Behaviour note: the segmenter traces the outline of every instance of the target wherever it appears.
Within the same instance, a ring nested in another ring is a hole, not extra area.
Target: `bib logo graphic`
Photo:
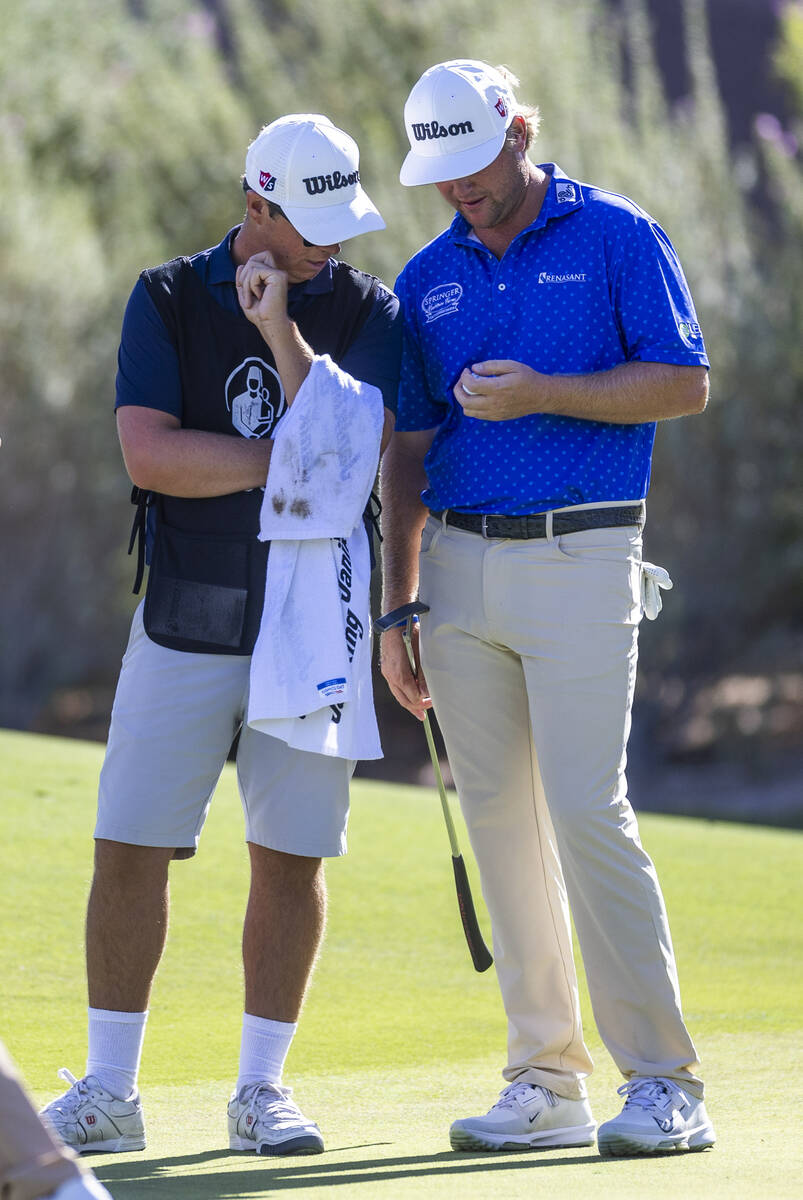
[[[245,359],[228,377],[225,387],[227,409],[231,412],[233,426],[246,438],[255,439],[270,436],[287,407],[281,381],[275,369],[259,358],[253,357]]]
[[[569,183],[557,184],[556,191],[556,198],[558,203],[572,203],[576,198],[576,190],[573,184]]]
[[[261,188],[266,191],[273,191],[276,184],[276,177],[272,175],[269,171],[263,171],[261,170],[259,174],[259,183]]]
[[[677,324],[678,331],[684,343],[689,349],[696,349],[695,342],[699,342],[702,336],[699,324],[680,320]]]
[[[422,298],[421,306],[428,324],[443,316],[457,312],[463,292],[463,287],[459,283],[453,282],[439,285],[432,289]]]

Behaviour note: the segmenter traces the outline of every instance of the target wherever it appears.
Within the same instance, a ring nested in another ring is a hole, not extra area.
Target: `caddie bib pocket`
[[[143,613],[145,631],[154,642],[172,649],[191,652],[247,655],[251,653],[258,633],[263,603],[268,544],[259,542],[255,536],[239,534],[212,536],[183,531],[160,520],[156,532]]]

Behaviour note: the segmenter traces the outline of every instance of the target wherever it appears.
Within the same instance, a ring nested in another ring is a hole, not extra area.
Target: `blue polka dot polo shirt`
[[[567,178],[555,164],[540,165],[552,177],[538,218],[515,238],[500,261],[476,239],[464,218],[457,213],[448,229],[409,260],[395,284],[404,315],[404,346],[396,428],[405,431],[439,428],[425,462],[429,485],[421,497],[430,508],[519,515],[574,504],[642,498],[647,492],[655,425],[598,422],[542,413],[494,423],[466,416],[451,392],[464,367],[488,359],[513,359],[546,374],[582,374],[608,370],[629,361],[709,366],[698,322],[679,260],[665,233],[649,215],[625,197]]]

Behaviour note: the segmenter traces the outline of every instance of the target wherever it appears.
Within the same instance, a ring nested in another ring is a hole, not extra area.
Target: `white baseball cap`
[[[356,142],[321,114],[292,114],[280,118],[265,127],[248,148],[245,167],[246,183],[251,190],[278,205],[303,238],[315,245],[325,246],[344,241],[359,234],[385,229],[385,222],[361,186],[359,172],[359,152]]]
[[[410,93],[404,109],[404,121],[411,148],[401,168],[400,182],[407,186],[442,182],[467,176],[487,167],[501,151],[507,130],[516,114],[516,101],[510,86],[496,69],[479,60],[451,60],[432,67],[423,74]]]

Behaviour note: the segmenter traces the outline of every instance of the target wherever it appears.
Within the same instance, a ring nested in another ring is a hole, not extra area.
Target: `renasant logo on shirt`
[[[427,292],[421,301],[421,307],[428,323],[447,315],[458,311],[463,292],[462,286],[457,281],[438,285]]]
[[[584,283],[588,282],[590,277],[585,273],[571,273],[557,274],[541,271],[538,278],[538,284],[545,284]]]

